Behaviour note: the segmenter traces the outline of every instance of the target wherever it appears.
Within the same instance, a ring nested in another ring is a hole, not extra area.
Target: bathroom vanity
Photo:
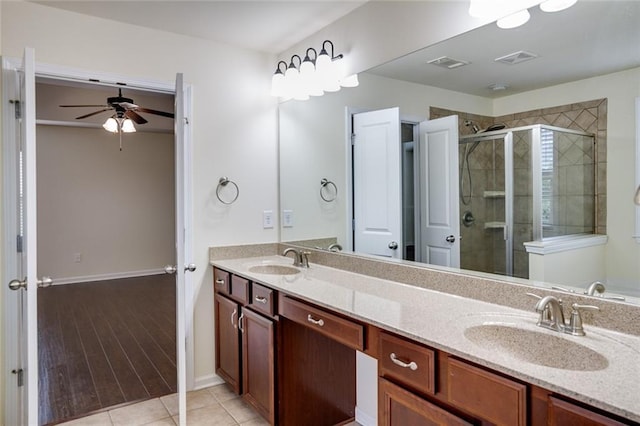
[[[292,268],[290,259],[278,255],[221,260],[214,260],[216,372],[273,425],[334,425],[354,420],[356,407],[356,386],[377,384],[377,423],[381,425],[568,425],[606,425],[637,424],[640,420],[640,338],[586,325],[586,337],[562,335],[536,326],[537,313],[470,299],[314,264],[307,268]],[[356,350],[377,360],[377,370],[356,378]]]

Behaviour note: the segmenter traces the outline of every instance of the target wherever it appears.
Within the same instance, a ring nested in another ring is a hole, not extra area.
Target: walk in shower
[[[459,137],[461,244],[460,252],[461,268],[525,278],[529,275],[528,255],[523,243],[565,235],[595,233],[595,171],[595,139],[593,134],[544,125],[522,127],[485,132]]]

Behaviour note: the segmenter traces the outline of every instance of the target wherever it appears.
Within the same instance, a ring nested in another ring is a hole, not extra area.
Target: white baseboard
[[[204,376],[196,377],[194,381],[194,389],[192,390],[197,390],[213,386],[224,383],[223,379],[215,374],[212,374]]]
[[[88,282],[109,280],[127,278],[146,276],[156,275],[165,273],[164,269],[151,269],[147,270],[144,270],[121,272],[93,275],[59,278],[53,278],[53,285],[59,285],[81,283]]]
[[[356,420],[360,425],[365,426],[376,426],[377,424],[377,418],[361,410],[357,407],[355,409],[355,416]]]

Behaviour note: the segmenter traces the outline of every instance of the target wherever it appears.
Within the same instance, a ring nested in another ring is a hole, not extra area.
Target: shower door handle
[[[446,237],[445,240],[450,243],[454,243],[456,240],[455,236],[454,235],[450,235]]]

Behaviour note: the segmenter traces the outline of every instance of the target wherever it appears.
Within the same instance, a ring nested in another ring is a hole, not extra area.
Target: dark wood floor
[[[38,290],[39,366],[39,380],[40,424],[51,424],[115,405],[176,392],[175,277],[170,274],[77,284],[60,285]]]

